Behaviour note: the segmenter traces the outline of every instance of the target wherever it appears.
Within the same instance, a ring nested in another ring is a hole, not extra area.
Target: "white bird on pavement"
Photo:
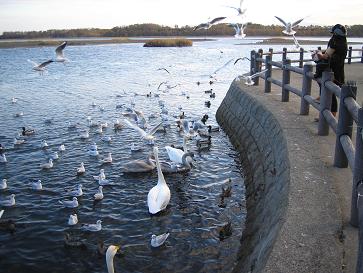
[[[254,83],[253,79],[258,76],[264,74],[267,70],[268,69],[261,71],[249,76],[242,75],[242,77],[245,81],[245,85],[251,86],[255,84]],[[237,81],[241,80],[237,77],[236,80]]]

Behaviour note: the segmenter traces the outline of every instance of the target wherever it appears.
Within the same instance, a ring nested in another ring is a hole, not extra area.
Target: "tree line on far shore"
[[[58,30],[36,31],[20,31],[4,32],[0,37],[0,39],[27,39],[50,38],[92,37],[136,37],[159,36],[232,36],[235,34],[234,29],[226,24],[218,24],[207,30],[202,30],[194,31],[192,26],[184,26],[180,27],[176,25],[174,27],[164,26],[156,24],[134,24],[134,25],[114,27],[110,29],[89,28],[81,29],[68,29]],[[282,31],[283,27],[279,25],[271,25],[265,26],[260,24],[248,23],[245,33],[249,36],[283,36]],[[294,29],[297,31],[297,36],[330,36],[329,30],[332,27],[311,25],[312,26],[300,26]],[[348,27],[348,37],[363,37],[363,25],[353,25]]]

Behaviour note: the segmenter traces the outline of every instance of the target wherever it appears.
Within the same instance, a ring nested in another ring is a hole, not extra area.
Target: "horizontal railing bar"
[[[326,120],[334,132],[336,133],[337,129],[337,121],[335,117],[333,115],[330,110],[326,109],[323,112],[323,114]]]
[[[325,83],[325,87],[327,88],[332,92],[339,98],[340,98],[341,88],[332,82],[330,81],[329,81]]]
[[[260,57],[257,57],[256,60],[258,62],[265,62],[265,59]]]
[[[304,98],[304,100],[308,102],[311,105],[317,110],[320,110],[320,104],[316,102],[316,101],[313,97],[309,95],[305,95]]]
[[[352,51],[360,51],[361,53],[362,49],[352,49]]]
[[[344,99],[344,104],[347,109],[351,115],[353,119],[357,124],[358,120],[358,111],[360,107],[360,106],[353,97],[348,97]]]
[[[300,97],[302,97],[302,91],[294,87],[293,88],[290,84],[286,84],[285,83],[284,88],[290,91],[291,92],[292,92]]]
[[[293,66],[288,65],[284,66],[289,70],[302,75],[304,74],[304,70],[301,68]]]
[[[279,62],[274,61],[270,61],[270,64],[277,67],[282,68],[283,66],[283,64]]]
[[[348,160],[348,163],[352,171],[354,169],[354,165],[355,151],[354,145],[351,139],[348,135],[344,135],[340,136],[340,141],[346,156]]]
[[[351,56],[353,57],[349,57],[346,59],[361,59],[362,56]]]
[[[272,83],[281,87],[282,87],[282,81],[275,79],[274,79],[270,77],[267,79],[267,80]]]

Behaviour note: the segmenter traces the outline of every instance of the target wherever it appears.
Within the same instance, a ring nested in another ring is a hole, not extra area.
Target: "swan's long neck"
[[[108,273],[112,273],[116,272],[114,270],[113,260],[113,256],[109,256],[111,257],[107,257],[107,263],[106,261],[108,272]]]
[[[155,156],[156,164],[158,175],[158,185],[159,183],[166,184],[166,182],[164,178],[163,174],[161,170],[160,164],[158,156],[158,153],[155,153],[154,156]]]
[[[184,137],[183,140],[183,145],[184,153],[187,153],[187,148],[186,137]]]

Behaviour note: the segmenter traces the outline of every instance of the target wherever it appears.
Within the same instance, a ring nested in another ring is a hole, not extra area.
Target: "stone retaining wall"
[[[219,108],[216,115],[217,121],[227,134],[231,142],[241,155],[242,164],[246,173],[245,185],[246,189],[246,200],[247,210],[246,227],[241,240],[241,246],[238,256],[238,260],[234,272],[260,272],[264,267],[283,222],[287,210],[290,179],[290,168],[287,145],[281,126],[269,110],[247,93],[234,81]]]

